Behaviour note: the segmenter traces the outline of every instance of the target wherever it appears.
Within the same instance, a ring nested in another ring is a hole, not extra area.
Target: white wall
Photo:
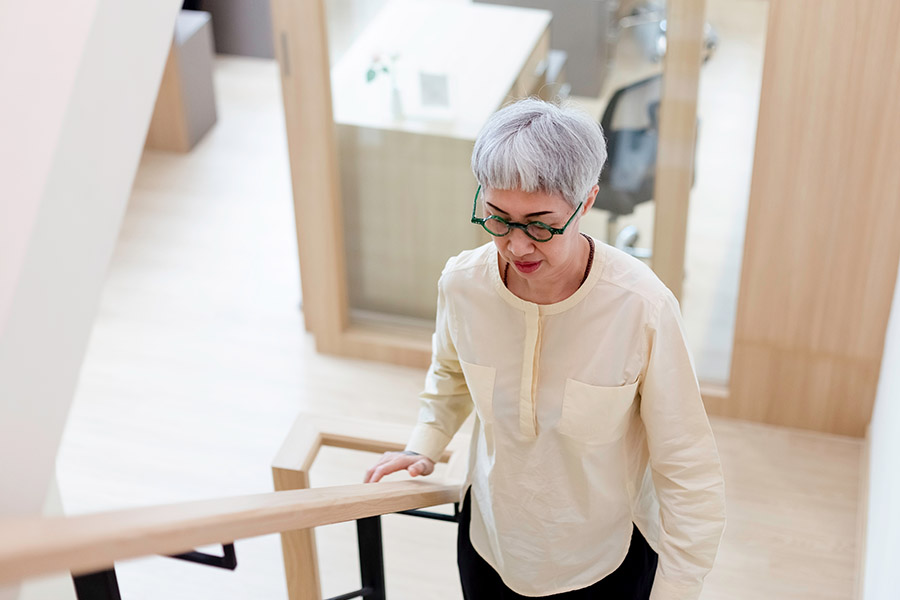
[[[3,83],[3,92],[0,96],[0,234],[0,333],[8,319],[17,281],[36,217],[43,185],[48,175],[67,104],[74,85],[77,69],[96,9],[97,0],[86,0],[81,2],[52,1],[52,9],[41,11],[25,2],[1,2],[0,10],[0,79]]]
[[[886,338],[876,399],[869,431],[869,458],[867,524],[862,599],[867,600],[900,600],[900,490],[900,274],[898,276]]]
[[[53,0],[49,2],[0,2],[0,250],[0,457],[0,516],[42,512],[53,480],[56,455],[105,275],[130,192],[181,1]],[[0,598],[11,597],[13,592],[0,590]]]

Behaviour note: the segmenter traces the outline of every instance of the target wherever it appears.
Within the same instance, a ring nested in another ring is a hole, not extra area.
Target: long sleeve
[[[640,413],[647,432],[651,471],[660,504],[659,562],[650,600],[696,600],[700,595],[704,578],[713,566],[725,524],[724,480],[715,442],[703,404],[692,360],[687,346],[678,303],[675,297],[668,290],[657,306],[648,333],[649,358],[642,384]]]
[[[447,302],[442,278],[438,286],[438,297],[436,323],[436,329],[432,339],[432,362],[426,377],[424,389],[420,395],[421,405],[417,424],[405,449],[427,456],[436,462],[456,432],[461,426],[473,409],[473,404],[451,335],[451,314]]]

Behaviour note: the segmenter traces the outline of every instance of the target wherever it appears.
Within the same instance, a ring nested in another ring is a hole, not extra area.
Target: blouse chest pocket
[[[470,363],[460,360],[461,365],[469,391],[474,403],[478,416],[483,423],[491,423],[493,419],[493,397],[496,369],[494,368]]]
[[[571,379],[567,379],[564,395],[562,411],[558,427],[560,433],[582,442],[600,444],[614,441],[624,435],[629,423],[633,403],[637,392],[638,382],[622,386],[605,387],[587,384]]]

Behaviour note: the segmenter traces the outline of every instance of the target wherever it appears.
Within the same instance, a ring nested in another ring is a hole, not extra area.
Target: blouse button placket
[[[536,402],[537,380],[539,365],[541,334],[541,321],[539,307],[535,305],[527,305],[525,312],[525,334],[519,404],[519,422],[521,434],[529,439],[537,438]]]

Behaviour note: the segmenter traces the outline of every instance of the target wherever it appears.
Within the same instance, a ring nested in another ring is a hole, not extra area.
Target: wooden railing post
[[[289,600],[322,600],[322,596],[314,528],[282,532],[281,534],[283,555]],[[308,472],[272,467],[275,491],[302,489],[310,488]]]

